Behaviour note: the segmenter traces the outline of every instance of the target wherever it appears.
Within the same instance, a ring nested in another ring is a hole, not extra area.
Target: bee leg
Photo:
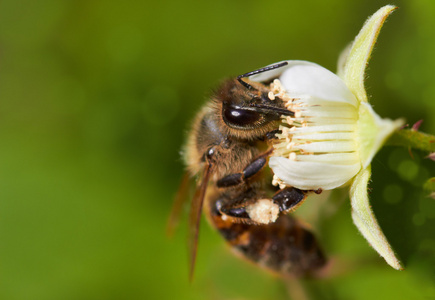
[[[243,174],[244,173],[235,173],[226,176],[217,181],[217,185],[219,188],[223,188],[232,186],[240,184],[244,181]]]
[[[261,189],[257,187],[252,187],[240,186],[241,188],[230,189],[221,194],[215,203],[215,207],[224,220],[232,220],[230,222],[252,224],[266,224],[274,222],[278,217],[280,213],[279,206],[273,202],[271,198],[263,197],[265,196]]]
[[[231,203],[227,203],[219,207],[220,213],[227,218],[231,218],[232,222],[241,222],[251,224],[267,224],[275,222],[279,216],[280,212],[279,206],[273,202],[273,200],[265,198],[255,198],[245,199],[244,200],[243,204]]]
[[[288,187],[276,193],[272,198],[270,202],[278,206],[280,212],[287,212],[294,211],[297,207],[301,205],[308,195],[308,191],[303,191],[292,187]],[[260,200],[254,196],[250,199],[246,197],[248,195],[245,195],[242,205],[240,200],[236,200],[222,204],[222,201],[219,205],[219,211],[224,214],[230,217],[240,219],[252,219],[252,216],[247,212]],[[267,200],[263,198],[262,201]],[[272,206],[269,207],[272,209]]]
[[[273,139],[277,139],[276,134],[282,134],[282,130],[277,129],[266,133],[266,135],[265,135],[267,139],[271,140]]]
[[[306,198],[308,194],[308,191],[303,191],[293,187],[287,187],[277,192],[272,198],[273,202],[278,205],[281,212],[286,212],[295,210]]]
[[[229,190],[223,193],[215,203],[215,207],[218,212],[226,217],[229,217],[235,221],[249,221],[250,217],[246,209],[247,206],[254,203],[262,196],[258,194],[256,189],[249,188],[240,190],[238,189],[233,190]]]
[[[225,215],[225,216],[240,220],[241,221],[250,219],[249,215],[247,212],[245,207],[233,207],[233,205],[229,204],[223,205],[221,201],[220,203],[219,200],[216,204],[217,208],[221,214]]]
[[[242,183],[247,179],[253,176],[263,169],[267,161],[266,156],[269,155],[270,151],[263,154],[248,165],[242,172],[238,173],[231,174],[224,177],[217,181],[217,185],[219,188],[223,188],[238,185]]]
[[[303,191],[293,187],[288,187],[277,192],[272,198],[264,198],[257,194],[246,191],[237,197],[225,197],[217,201],[218,209],[221,213],[221,214],[231,218],[235,221],[239,221],[256,224],[267,224],[275,222],[281,213],[285,213],[293,211],[300,205],[303,203],[310,191]]]

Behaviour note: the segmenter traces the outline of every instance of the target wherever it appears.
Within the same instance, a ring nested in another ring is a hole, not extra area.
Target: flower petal
[[[367,190],[368,181],[371,174],[370,165],[369,167],[360,171],[357,175],[352,183],[350,191],[350,195],[352,211],[352,216],[354,223],[362,234],[373,248],[384,258],[389,265],[398,270],[402,270],[403,269],[400,263],[379,226],[371,208],[369,202]]]
[[[361,168],[360,163],[356,162],[351,164],[335,164],[316,161],[295,161],[282,157],[278,157],[272,156],[269,161],[269,165],[275,174],[286,184],[303,190],[316,190],[321,187],[324,190],[329,190],[343,185],[349,181]]]
[[[347,56],[342,56],[341,60],[346,59],[343,72],[339,69],[340,78],[341,76],[346,84],[355,96],[362,102],[368,102],[364,86],[364,73],[373,48],[379,34],[380,30],[386,19],[397,7],[390,5],[386,5],[380,9],[366,21],[363,27],[355,39]]]
[[[312,98],[316,98],[330,101],[331,102],[349,103],[357,107],[357,101],[355,97],[338,76],[317,64],[305,61],[288,61],[288,65],[282,68],[258,74],[250,77],[251,80],[258,81],[267,81],[280,75],[280,81],[290,97],[295,98],[310,96]]]

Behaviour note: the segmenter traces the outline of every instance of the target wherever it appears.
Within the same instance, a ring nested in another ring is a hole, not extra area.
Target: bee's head
[[[267,85],[247,79],[246,77],[273,69],[281,67],[288,63],[284,62],[241,75],[234,79],[226,81],[216,93],[216,97],[221,104],[221,109],[222,119],[227,126],[238,136],[242,132],[247,133],[255,130],[255,136],[262,135],[271,130],[275,129],[276,125],[274,121],[278,120],[283,116],[293,116],[293,112],[287,110],[284,106],[283,101],[278,98],[272,98],[270,94],[270,90]]]

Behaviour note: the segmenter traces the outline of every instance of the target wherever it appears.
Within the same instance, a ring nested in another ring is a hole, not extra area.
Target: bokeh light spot
[[[413,215],[412,220],[414,224],[414,225],[418,226],[422,226],[424,224],[426,220],[425,216],[421,213],[417,213]]]
[[[430,177],[430,173],[429,172],[421,163],[417,163],[418,167],[418,172],[416,177],[412,180],[412,184],[420,189],[421,189],[427,179],[428,178]]]
[[[409,154],[401,148],[397,148],[389,155],[388,160],[388,164],[390,168],[391,169],[395,171],[396,171],[400,163],[404,160],[409,158]]]
[[[398,166],[397,170],[401,178],[405,180],[410,181],[414,179],[417,176],[419,168],[416,162],[408,159],[409,160],[402,161]]]
[[[383,191],[383,196],[386,201],[387,202],[391,204],[396,204],[400,202],[403,198],[403,191],[402,187],[396,184],[391,184],[387,186],[386,186]]]

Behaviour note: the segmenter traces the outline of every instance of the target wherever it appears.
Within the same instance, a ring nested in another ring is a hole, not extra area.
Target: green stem
[[[387,141],[386,145],[398,146],[411,147],[411,148],[429,152],[435,152],[435,136],[413,130],[414,129],[405,129],[399,130],[394,132],[392,136]]]

